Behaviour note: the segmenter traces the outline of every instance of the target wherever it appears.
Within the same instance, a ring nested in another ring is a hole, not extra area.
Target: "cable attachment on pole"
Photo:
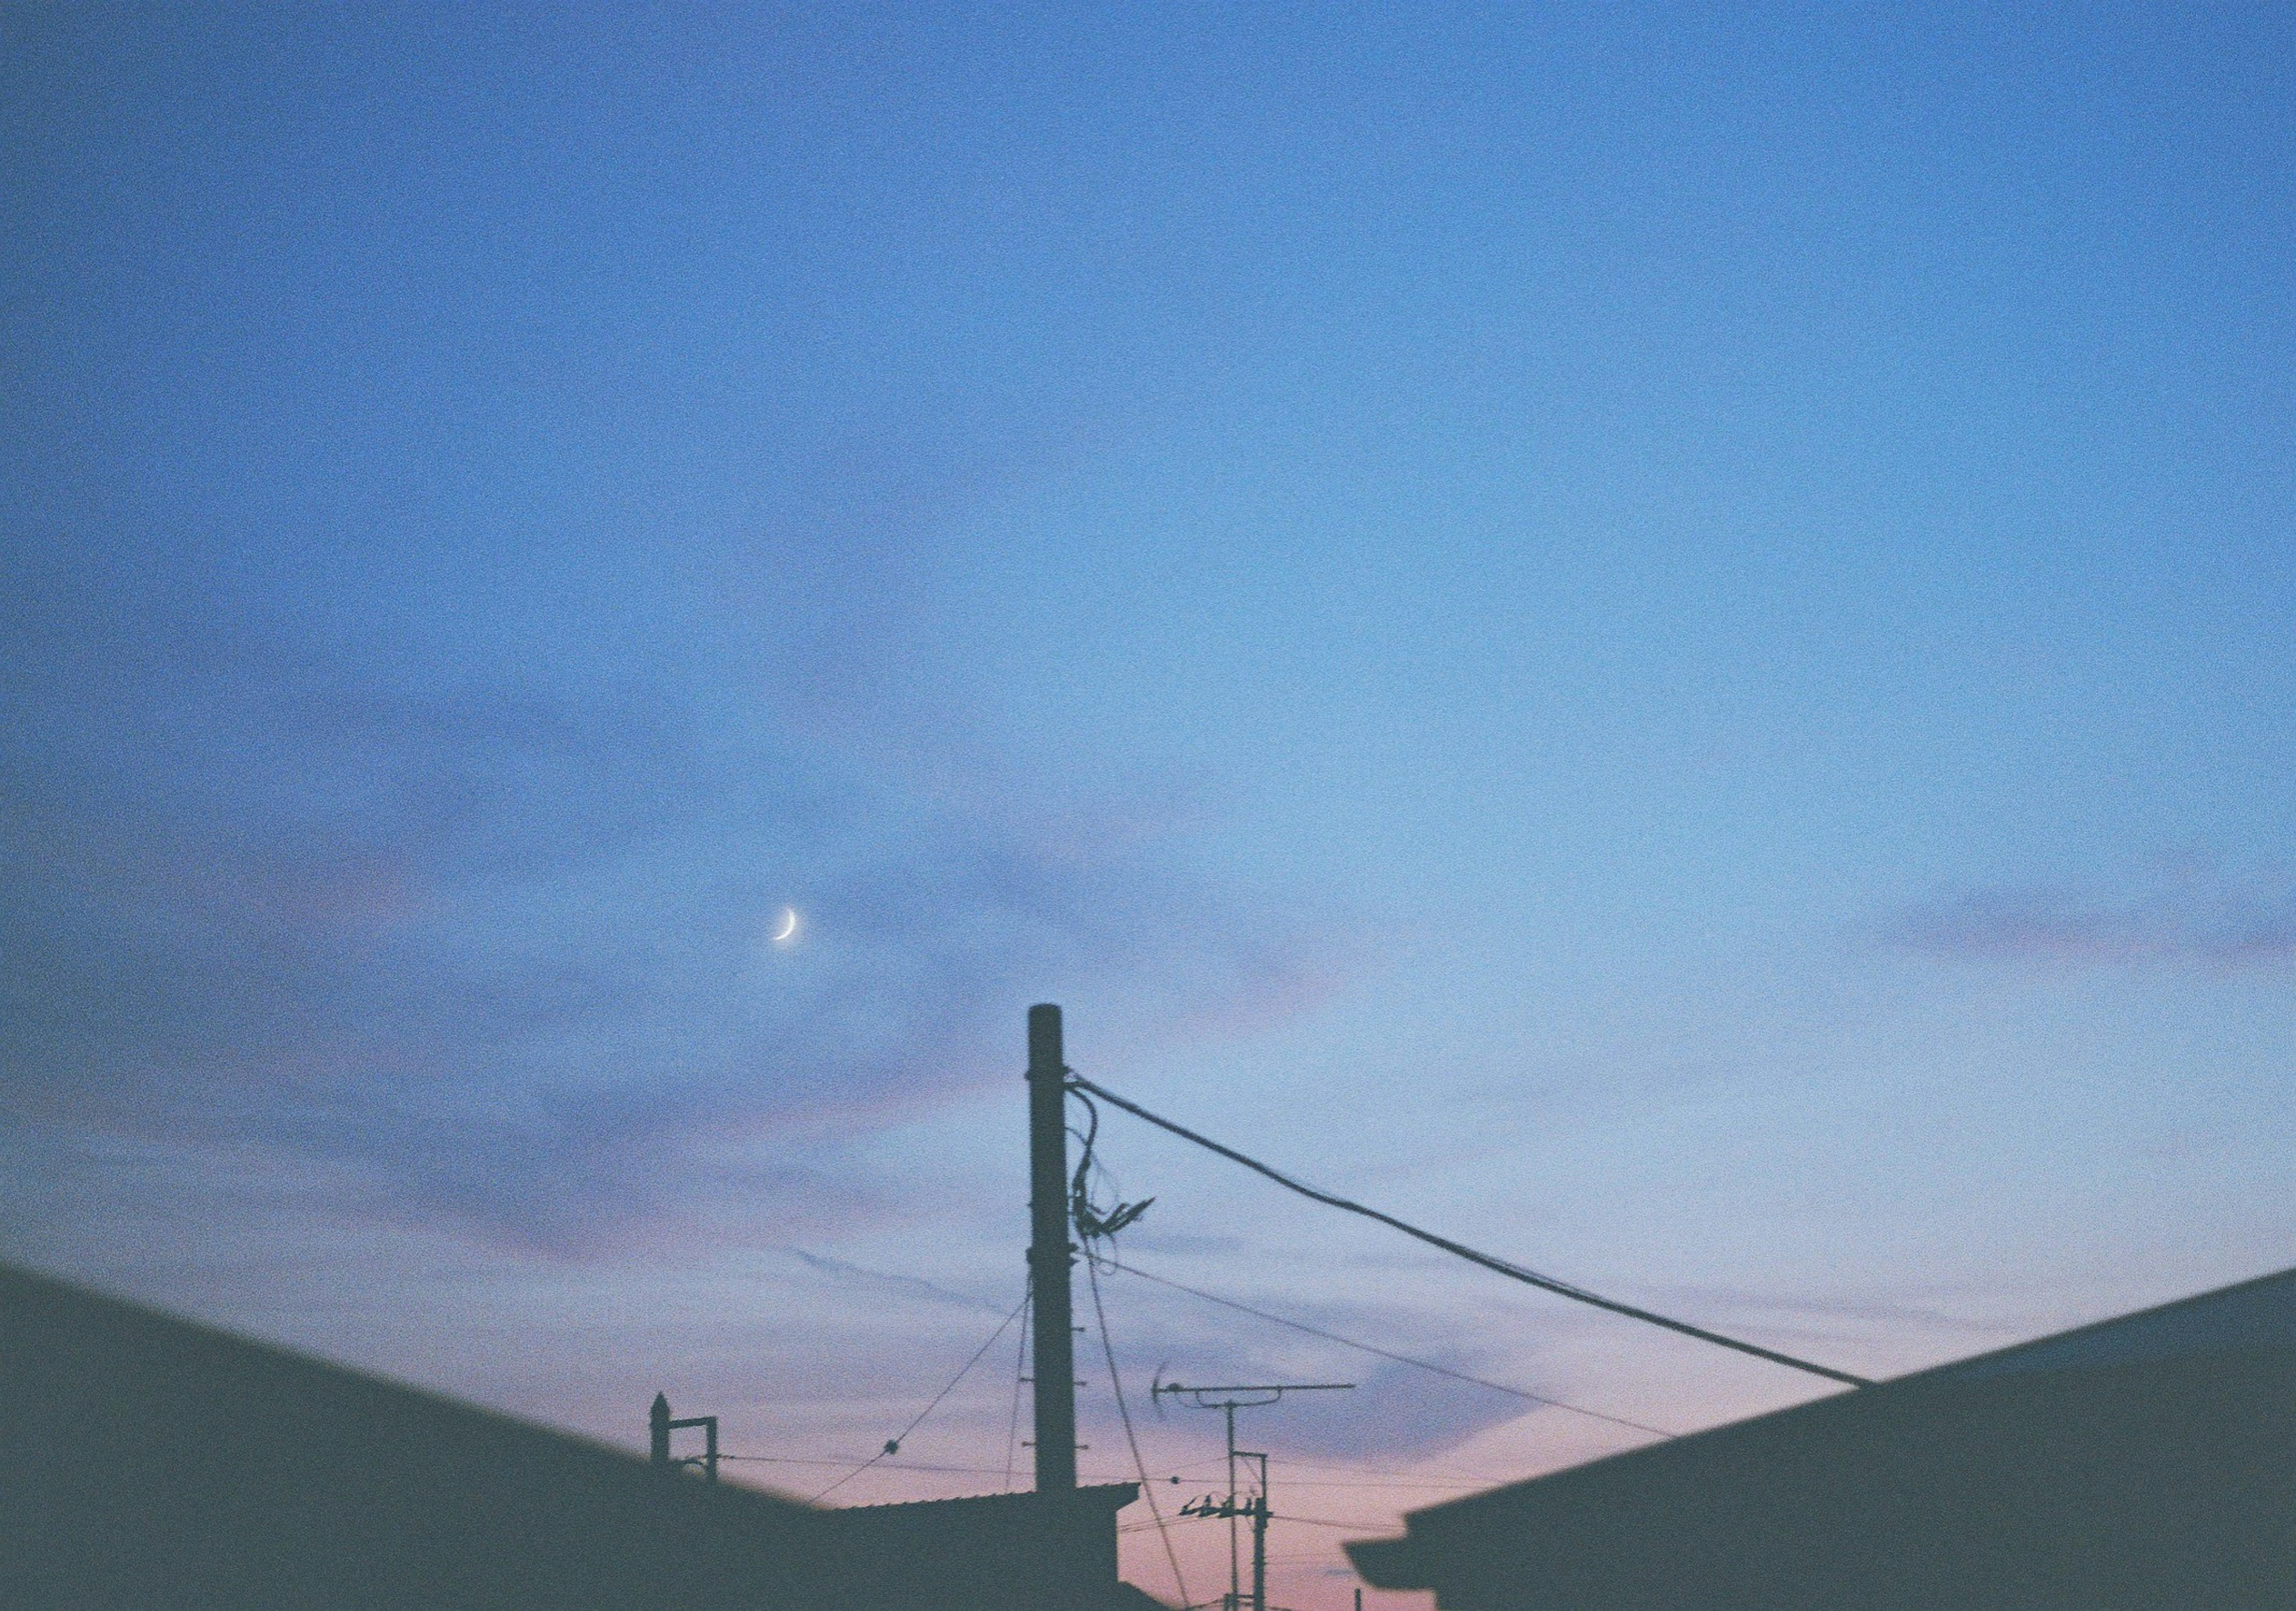
[[[1077,1133],[1082,1150],[1070,1181],[1070,1215],[1076,1229],[1087,1246],[1095,1240],[1109,1239],[1140,1219],[1155,1199],[1152,1197],[1130,1203],[1117,1200],[1103,1208],[1093,1202],[1089,1185],[1095,1172],[1106,1178],[1108,1172],[1096,1162],[1095,1148],[1099,1120],[1097,1107],[1073,1079],[1066,1089],[1085,1108],[1088,1123],[1086,1130]]]

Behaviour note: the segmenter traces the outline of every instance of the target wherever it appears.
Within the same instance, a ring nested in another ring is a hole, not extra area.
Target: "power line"
[[[1022,1299],[930,1403],[895,1437],[887,1441],[882,1450],[811,1497],[815,1504],[881,1460],[898,1453],[902,1442],[941,1403],[1029,1305],[1030,1294],[1025,1288]]]
[[[1361,1531],[1372,1523],[1301,1517],[1288,1513],[1271,1513],[1271,1519],[1309,1525]],[[1120,1525],[1118,1530],[1120,1533],[1131,1533],[1147,1531],[1152,1525],[1148,1522]],[[1183,1519],[1196,1520],[1221,1519],[1218,1511],[1208,1513],[1198,1513]]]
[[[1101,1341],[1127,1440],[1134,1458],[1143,1495],[1147,1499],[1183,1606],[1191,1603],[1175,1550],[1135,1435],[1109,1335],[1097,1276],[1099,1265],[1087,1239],[1086,1261],[1091,1294]]]
[[[1493,1477],[1412,1478],[1396,1476],[1385,1481],[1290,1480],[1289,1486],[1300,1488],[1345,1488],[1382,1491],[1451,1489],[1468,1490],[1495,1486],[1513,1479]],[[877,1468],[884,1471],[916,1474],[1004,1476],[1004,1468],[893,1461],[890,1463],[880,1462]],[[736,1461],[809,1467],[845,1468],[850,1464],[846,1459],[768,1456],[720,1452],[720,1462]],[[1152,1474],[1147,1481],[1168,1480],[1186,1473],[1183,1471]],[[1293,1462],[1287,1463],[1308,1469],[1352,1469]],[[1112,1475],[1105,1479],[1111,1483],[1126,1479]],[[1376,1471],[1366,1470],[1366,1475],[1378,1476]],[[1144,1529],[1153,1524],[1138,1524]]]
[[[720,1461],[739,1461],[800,1466],[840,1468],[850,1465],[849,1459],[780,1457],[720,1453]],[[896,1463],[883,1468],[895,1471],[944,1474],[996,1475],[1000,1468],[995,1468],[912,1463]]]
[[[1286,1469],[1336,1472],[1365,1476],[1409,1477],[1410,1472],[1365,1466],[1286,1458]],[[1442,1476],[1445,1481],[1470,1486],[1495,1486],[1519,1480],[1518,1476],[1454,1472],[1419,1475]],[[1176,1468],[1184,1472],[1201,1467],[1218,1465],[1220,1460],[1215,1457]]]
[[[1242,1165],[1308,1199],[1375,1221],[1471,1263],[1550,1293],[1800,1371],[1858,1387],[1872,1386],[1872,1380],[1611,1299],[1478,1250],[1348,1198],[1316,1189],[1261,1162],[1160,1116],[1072,1072],[1069,1083],[1156,1126]]]
[[[1287,1473],[1287,1488],[1297,1489],[1343,1488],[1387,1492],[1394,1491],[1472,1490],[1497,1484],[1443,1480],[1430,1481],[1406,1480],[1356,1482],[1324,1479],[1303,1479],[1292,1476]]]
[[[1016,1374],[1002,1485],[1009,1492],[1012,1488],[1018,1442],[1017,1435],[1023,1387],[1028,1379],[1028,1353],[1029,1329],[1026,1318],[1034,1296],[1034,1278],[1032,1272],[1024,1291],[1022,1311],[1024,1318],[1016,1348]]]
[[[1680,1435],[1634,1420],[1490,1380],[1429,1362],[1403,1355],[1302,1322],[1279,1316],[1139,1269],[1111,1258],[1106,1261],[1114,1268],[1211,1303],[1266,1321],[1408,1366],[1544,1405],[1567,1411],[1662,1438],[1670,1438]]]

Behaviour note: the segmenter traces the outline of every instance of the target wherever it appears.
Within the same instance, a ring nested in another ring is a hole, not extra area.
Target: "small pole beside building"
[[[655,1469],[666,1472],[682,1465],[700,1464],[707,1482],[717,1483],[719,1457],[718,1440],[718,1418],[713,1415],[675,1419],[665,1393],[659,1392],[650,1410],[651,1461]],[[699,1460],[673,1460],[670,1437],[675,1429],[701,1428],[704,1433],[705,1451]]]
[[[1264,1452],[1238,1451],[1238,1454],[1258,1460],[1259,1478],[1259,1492],[1250,1502],[1252,1533],[1252,1588],[1250,1603],[1254,1611],[1267,1611],[1267,1538],[1270,1510],[1267,1473],[1268,1456]]]

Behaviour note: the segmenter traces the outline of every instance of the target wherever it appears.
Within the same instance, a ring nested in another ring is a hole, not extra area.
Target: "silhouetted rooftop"
[[[1357,1568],[1375,1586],[1436,1590],[1444,1607],[1572,1607],[1577,1611],[1694,1604],[1703,1607],[2244,1607],[2296,1602],[2296,1272],[2292,1270],[1411,1513],[1404,1538],[1349,1544]]]
[[[7,1517],[8,1548],[0,1549],[0,1606],[141,1611],[168,1606],[605,1611],[801,1606],[818,1611],[1090,1611],[1118,1602],[1114,1514],[1137,1492],[1132,1484],[835,1510],[656,1468],[628,1453],[0,1264],[0,1514]]]

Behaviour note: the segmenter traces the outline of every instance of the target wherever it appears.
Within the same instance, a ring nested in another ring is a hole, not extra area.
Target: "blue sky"
[[[4,21],[4,679],[0,1247],[10,1256],[630,1443],[655,1386],[726,1414],[730,1445],[827,1465],[755,1468],[799,1492],[906,1424],[1019,1295],[1021,1011],[1062,1001],[1078,1068],[1255,1151],[1568,1278],[1882,1374],[2291,1263],[2296,920],[2291,39],[2278,8],[1650,6],[1366,8],[50,8]],[[1808,1384],[1513,1292],[1284,1201],[1111,1118],[1107,1158],[1157,1208],[1127,1245],[1142,1267],[1400,1351],[1671,1427],[1792,1401]],[[1111,1275],[1109,1323],[1129,1370],[1353,1371],[1355,1404],[1284,1411],[1265,1435],[1325,1517],[1377,1527],[1434,1482],[1511,1476],[1620,1444],[1608,1424],[1523,1407]],[[1000,1469],[1010,1445],[1010,1359],[953,1394],[915,1460]],[[1341,1605],[1332,1529],[1300,1530],[1285,1603]],[[840,1498],[952,1492],[1002,1476],[890,1470]],[[1154,1460],[1201,1460],[1212,1427],[1152,1422]]]

